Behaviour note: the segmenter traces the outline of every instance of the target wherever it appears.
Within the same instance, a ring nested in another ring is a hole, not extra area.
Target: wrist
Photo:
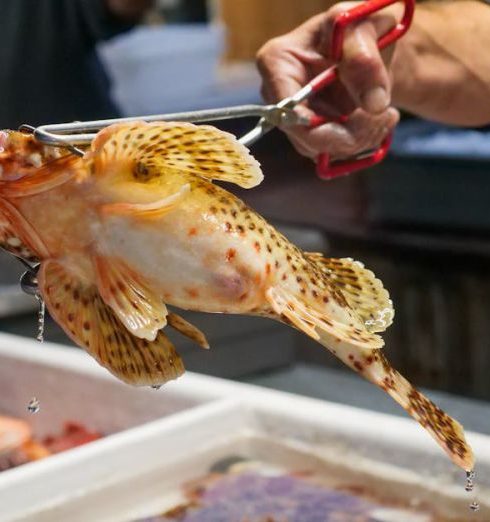
[[[390,74],[392,86],[392,101],[393,105],[404,109],[408,109],[419,104],[424,95],[423,80],[422,81],[423,72],[420,68],[424,66],[423,58],[428,52],[427,34],[421,27],[426,24],[420,22],[432,14],[424,11],[423,7],[418,6],[411,26],[405,35],[397,42],[393,55],[390,68]]]

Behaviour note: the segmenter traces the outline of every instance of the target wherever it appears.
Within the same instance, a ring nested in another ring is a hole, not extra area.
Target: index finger
[[[358,106],[370,113],[375,114],[383,112],[388,106],[390,102],[391,90],[389,75],[377,45],[377,33],[373,24],[369,21],[363,21],[354,28],[346,33],[343,49],[343,55],[338,67],[340,79]]]

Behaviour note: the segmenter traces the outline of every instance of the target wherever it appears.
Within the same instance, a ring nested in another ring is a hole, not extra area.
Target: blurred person
[[[118,117],[119,113],[109,96],[109,81],[96,55],[95,48],[98,42],[112,37],[133,27],[152,4],[154,0],[0,0],[0,32],[2,39],[0,50],[0,128],[16,128],[23,123],[34,125],[50,123]]]
[[[349,28],[346,32],[339,72],[340,81],[330,86],[299,108],[306,113],[314,112],[331,117],[349,113],[349,119],[344,125],[329,123],[314,129],[299,127],[285,129],[293,144],[300,153],[312,158],[323,152],[329,153],[334,159],[350,156],[378,145],[384,136],[396,126],[400,115],[391,105],[423,118],[446,124],[474,127],[490,124],[490,6],[483,1],[471,0],[440,1],[434,0],[417,5],[411,28],[397,43],[380,53],[377,47],[377,39],[395,25],[402,15],[403,5],[397,4],[390,6]],[[268,41],[257,54],[258,65],[262,78],[262,95],[269,104],[293,94],[315,76],[332,65],[329,55],[333,21],[338,14],[356,5],[360,2],[342,2],[309,20],[289,33]]]

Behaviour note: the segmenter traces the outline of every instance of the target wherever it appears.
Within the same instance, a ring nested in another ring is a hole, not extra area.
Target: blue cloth
[[[485,160],[490,159],[490,128],[485,128],[477,130],[452,127],[430,122],[415,120],[400,123],[395,133],[391,150],[393,154],[400,156],[469,159]]]
[[[219,26],[203,24],[186,24],[155,27],[142,27],[99,46],[99,54],[112,80],[114,98],[125,115],[140,115],[192,110],[250,103],[261,103],[258,77],[228,84],[220,78],[219,67],[224,45],[223,29]]]

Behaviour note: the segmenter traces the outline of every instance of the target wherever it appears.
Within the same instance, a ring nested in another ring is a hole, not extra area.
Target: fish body
[[[469,471],[473,466],[473,457],[460,425],[412,387],[409,382],[391,367],[381,350],[384,342],[379,334],[391,324],[394,314],[391,299],[379,280],[361,264],[350,259],[335,259],[301,251],[242,201],[212,181],[232,182],[249,189],[263,180],[259,165],[232,136],[213,128],[182,123],[139,123],[114,125],[100,132],[83,157],[41,147],[31,136],[5,132],[0,138],[0,167],[0,245],[23,258],[40,261],[39,288],[50,313],[74,341],[85,348],[101,365],[129,384],[157,386],[183,373],[183,362],[163,330],[168,324],[207,349],[205,336],[183,318],[167,309],[167,305],[202,312],[257,315],[281,321],[312,337],[357,372],[387,392],[427,430],[458,465]]]

